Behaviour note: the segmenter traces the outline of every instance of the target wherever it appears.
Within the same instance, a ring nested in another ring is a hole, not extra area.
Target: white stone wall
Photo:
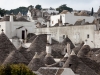
[[[51,26],[54,26],[57,22],[58,24],[58,18],[59,20],[61,15],[62,17],[62,22],[64,26],[64,22],[65,23],[73,24],[74,25],[77,20],[81,19],[85,19],[85,23],[86,22],[92,23],[94,19],[94,17],[92,16],[75,16],[75,15],[71,13],[66,13],[68,14],[62,14],[51,16]],[[53,23],[52,24],[52,22],[53,22]]]
[[[93,41],[94,44],[96,48],[100,48],[100,31],[95,31],[95,41]]]
[[[49,9],[45,11],[48,12],[50,14],[54,12],[54,13],[58,14],[59,12],[60,11],[52,10]]]
[[[65,68],[61,75],[77,75],[69,68]]]
[[[77,44],[82,42],[83,41],[87,40],[87,44],[91,46],[92,47],[94,47],[94,44],[90,41],[94,41],[95,40],[95,36],[94,33],[95,35],[96,26],[94,25],[84,25],[80,26],[82,25],[78,26],[79,25],[75,26],[71,26],[57,27],[43,28],[37,28],[36,30],[36,34],[51,34],[51,37],[56,40],[60,42],[64,41],[63,40],[63,35],[67,35],[71,40],[74,44]],[[89,39],[88,37],[89,34]]]
[[[4,32],[3,30],[4,34],[6,30],[6,23],[4,22],[0,22],[0,35],[2,31],[1,31],[3,28]]]
[[[2,28],[0,29],[4,29],[4,31],[8,38],[10,38],[10,39],[14,36],[16,36],[17,33],[17,35],[21,40],[22,36],[22,30],[23,30],[27,29],[27,33],[35,33],[35,31],[36,25],[32,22],[0,22],[0,24]],[[16,31],[16,28],[20,27],[23,26],[23,28],[21,28]],[[1,31],[0,30],[0,32],[1,32]]]

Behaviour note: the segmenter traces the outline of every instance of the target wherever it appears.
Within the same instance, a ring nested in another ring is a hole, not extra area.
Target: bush
[[[0,75],[37,75],[35,74],[30,70],[23,64],[14,64],[12,65],[0,66]]]

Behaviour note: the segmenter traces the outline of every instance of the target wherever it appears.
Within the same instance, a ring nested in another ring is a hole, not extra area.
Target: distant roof
[[[59,14],[65,14],[70,13],[68,10],[64,10]]]
[[[82,11],[77,15],[82,16],[88,16],[90,15],[86,12],[88,11]]]
[[[97,12],[99,15],[100,13],[100,6]]]
[[[4,33],[3,31],[0,35],[0,63],[3,63],[5,59],[9,54],[11,52],[14,50],[16,50],[15,46],[13,45],[9,39]]]
[[[20,21],[25,22],[29,22],[29,21],[22,17],[18,18],[17,19],[14,15],[13,18],[13,20],[16,22]],[[0,21],[0,22],[5,21],[10,21],[10,16],[4,16]]]
[[[22,17],[15,19],[18,21],[29,22],[29,21]]]
[[[78,21],[80,20],[76,21],[74,25],[81,25],[83,20]]]

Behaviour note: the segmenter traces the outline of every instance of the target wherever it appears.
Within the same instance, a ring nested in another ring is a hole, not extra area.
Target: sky
[[[33,5],[34,6],[38,4],[39,4],[43,7],[41,8],[47,8],[51,7],[56,8],[63,4],[67,4],[67,6],[73,8],[75,10],[87,10],[91,11],[92,7],[93,7],[95,12],[96,11],[99,9],[100,4],[100,0],[0,0],[0,8],[9,10],[12,9],[19,8],[17,7],[23,6],[28,7],[29,5]]]

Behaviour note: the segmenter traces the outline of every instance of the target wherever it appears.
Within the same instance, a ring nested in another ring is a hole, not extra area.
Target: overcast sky
[[[97,11],[100,5],[100,0],[0,0],[0,8],[7,9],[13,9],[17,8],[21,6],[26,6],[26,7],[30,5],[33,5],[34,6],[38,4],[42,5],[42,8],[54,7],[55,8],[63,4],[67,4],[67,6],[73,8],[75,10],[91,10],[93,6],[95,12],[96,11]]]

